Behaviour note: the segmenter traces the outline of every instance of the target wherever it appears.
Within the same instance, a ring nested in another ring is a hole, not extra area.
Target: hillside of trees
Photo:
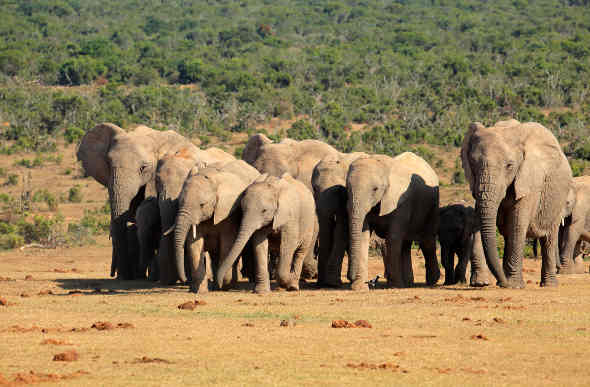
[[[590,0],[341,0],[101,0],[5,0],[0,3],[0,150],[4,152],[48,150],[58,134],[73,142],[97,122],[108,121],[124,126],[139,122],[155,128],[173,129],[207,143],[210,136],[225,139],[233,132],[248,132],[274,117],[297,120],[285,135],[295,138],[320,138],[345,151],[358,150],[395,154],[413,144],[459,145],[468,123],[475,120],[488,124],[505,117],[542,122],[555,132],[570,156],[590,160],[589,124],[590,115]],[[364,131],[349,130],[354,123],[367,125]]]

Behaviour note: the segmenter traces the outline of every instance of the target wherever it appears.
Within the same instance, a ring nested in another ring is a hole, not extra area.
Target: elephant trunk
[[[114,170],[111,184],[109,189],[109,193],[111,208],[111,234],[113,250],[111,269],[111,276],[117,275],[122,279],[132,279],[134,275],[134,269],[127,258],[127,223],[129,220],[129,208],[136,193],[122,190],[123,180],[117,170]]]
[[[488,267],[498,282],[498,286],[504,287],[508,287],[508,283],[502,267],[500,264],[497,248],[496,227],[497,212],[499,205],[498,200],[482,199],[480,195],[476,201],[476,211],[480,219],[481,225],[481,235],[484,253]]]
[[[186,282],[187,280],[185,269],[185,244],[190,226],[191,226],[191,218],[189,213],[181,209],[180,208],[178,214],[174,231],[175,255],[175,260],[176,268],[180,281]]]
[[[350,269],[349,271],[353,289],[362,288],[367,279],[366,267],[368,258],[368,246],[364,246],[363,239],[365,217],[368,211],[359,210],[353,206],[349,220],[350,248],[350,254],[349,261]]]
[[[249,240],[256,230],[256,228],[247,224],[246,222],[242,221],[238,234],[229,252],[220,263],[215,278],[216,283],[219,289],[223,287],[225,275],[233,265],[240,255]]]

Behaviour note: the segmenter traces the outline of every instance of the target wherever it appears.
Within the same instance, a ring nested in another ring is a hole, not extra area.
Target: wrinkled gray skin
[[[138,269],[137,278],[144,278],[149,267],[149,279],[154,281],[158,279],[156,255],[161,234],[160,214],[158,204],[158,200],[154,197],[150,197],[143,201],[139,206],[136,212],[136,218],[137,236],[139,243],[140,256]]]
[[[560,259],[558,271],[559,274],[577,274],[585,272],[583,265],[575,265],[574,262],[575,253],[580,250],[581,241],[590,242],[590,233],[585,230],[590,230],[590,176],[581,176],[573,178],[573,186],[566,206],[565,215],[563,226],[560,226]]]
[[[387,254],[383,258],[388,286],[407,287],[413,285],[413,274],[411,260],[411,241],[418,240],[425,257],[427,283],[432,286],[439,280],[440,272],[436,255],[436,236],[438,228],[439,182],[435,172],[424,160],[412,153],[407,152],[393,158],[382,155],[373,155],[355,160],[349,167],[346,182],[348,196],[347,211],[349,219],[350,251],[349,261],[353,290],[368,290],[368,250],[371,231],[375,231],[378,236],[385,239]]]
[[[279,286],[292,290],[298,290],[304,259],[313,255],[313,248],[317,237],[318,225],[313,195],[302,183],[285,174],[280,178],[264,174],[246,189],[240,202],[242,218],[238,234],[230,251],[222,260],[216,278],[219,287],[223,286],[222,281],[228,271],[242,251],[250,239],[255,250],[256,278],[255,292],[261,293],[270,291],[270,280],[268,268],[268,249],[278,249],[280,253],[277,272]]]
[[[272,141],[262,134],[251,136],[242,153],[242,159],[252,165],[261,173],[266,173],[272,176],[281,177],[284,173],[288,173],[294,178],[300,181],[313,193],[313,188],[311,183],[313,170],[317,163],[327,156],[340,154],[337,150],[328,144],[315,140],[309,140],[297,141],[290,139],[285,139],[278,143],[272,143]],[[313,278],[317,273],[317,261],[311,256],[305,260],[303,272],[305,278]]]
[[[168,153],[172,153],[191,142],[173,131],[157,131],[144,126],[139,126],[129,133],[114,124],[102,123],[89,130],[82,139],[77,152],[77,158],[81,161],[86,174],[93,177],[101,184],[108,188],[111,211],[111,234],[113,250],[110,276],[117,274],[118,279],[134,279],[138,271],[139,257],[128,256],[127,224],[134,221],[136,209],[146,196],[155,196],[155,177],[158,160]]]
[[[206,264],[202,252],[207,251],[210,257],[212,271],[216,271],[220,257],[226,256],[233,244],[239,228],[241,219],[240,198],[245,189],[260,175],[257,170],[241,160],[223,164],[213,164],[209,167],[191,173],[185,182],[179,198],[179,208],[174,229],[175,251],[176,256],[175,260],[181,281],[186,281],[184,259],[186,246],[191,264],[192,280],[190,288],[192,292],[208,292],[208,282],[206,276]],[[237,281],[237,265],[234,265],[233,273],[228,272],[222,280],[224,285],[228,285],[231,281]]]
[[[500,287],[525,288],[522,272],[524,245],[527,237],[540,237],[543,261],[540,286],[556,286],[556,258],[558,254],[558,234],[562,211],[565,206],[572,179],[570,166],[556,139],[549,130],[537,123],[521,123],[515,120],[497,122],[494,127],[486,128],[481,123],[472,123],[464,140],[461,153],[464,171],[476,203],[476,212],[480,220],[482,241],[488,266]],[[504,257],[502,267],[497,253],[496,224],[505,241]]]
[[[193,168],[202,168],[213,163],[226,163],[236,161],[233,156],[217,148],[209,148],[203,151],[191,143],[182,147],[175,152],[168,154],[159,161],[156,173],[156,187],[163,234],[159,243],[158,262],[160,273],[160,282],[164,284],[174,284],[180,277],[175,260],[174,241],[172,233],[166,235],[165,231],[170,230],[175,221],[178,209],[178,198],[186,179]]]
[[[339,153],[325,157],[315,166],[312,175],[312,183],[319,224],[318,286],[337,287],[342,286],[341,275],[344,254],[349,248],[348,237],[348,217],[346,209],[347,205],[346,177],[350,164],[361,156],[368,156],[364,153],[359,152],[349,154]]]
[[[438,235],[441,251],[441,262],[445,270],[445,285],[453,285],[458,283],[465,284],[467,263],[471,264],[470,286],[477,287],[487,286],[489,284],[487,278],[487,271],[479,227],[474,208],[460,204],[453,204],[439,208],[440,221]],[[458,264],[454,267],[454,255],[458,256]]]

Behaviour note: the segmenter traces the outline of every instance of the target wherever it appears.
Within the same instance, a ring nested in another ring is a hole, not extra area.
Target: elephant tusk
[[[564,224],[564,218],[562,218],[561,221],[561,225],[563,228]]]
[[[193,239],[196,239],[196,224],[193,224],[192,227]]]
[[[163,232],[164,237],[165,236],[168,236],[170,234],[174,231],[175,225],[171,226],[170,228]]]

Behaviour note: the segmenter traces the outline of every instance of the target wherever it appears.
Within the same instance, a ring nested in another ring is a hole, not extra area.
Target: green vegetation
[[[68,201],[74,203],[80,203],[82,200],[83,196],[81,191],[81,187],[78,185],[74,185],[76,186],[71,187],[68,192]]]
[[[421,143],[459,146],[469,121],[478,120],[488,124],[504,116],[543,122],[562,139],[575,144],[569,153],[590,160],[584,141],[589,134],[590,8],[586,0],[499,0],[494,2],[479,0],[360,1],[276,0],[149,1],[33,0],[8,0],[1,3],[0,54],[0,119],[11,124],[0,135],[14,144],[0,146],[3,154],[23,150],[42,152],[54,149],[57,132],[73,144],[96,122],[109,121],[124,126],[139,122],[158,129],[169,128],[190,136],[227,138],[229,131],[251,131],[255,125],[275,117],[297,120],[285,135],[301,138],[320,138],[345,151],[363,150],[393,154]],[[371,128],[363,133],[350,131],[352,123],[368,124]]]

